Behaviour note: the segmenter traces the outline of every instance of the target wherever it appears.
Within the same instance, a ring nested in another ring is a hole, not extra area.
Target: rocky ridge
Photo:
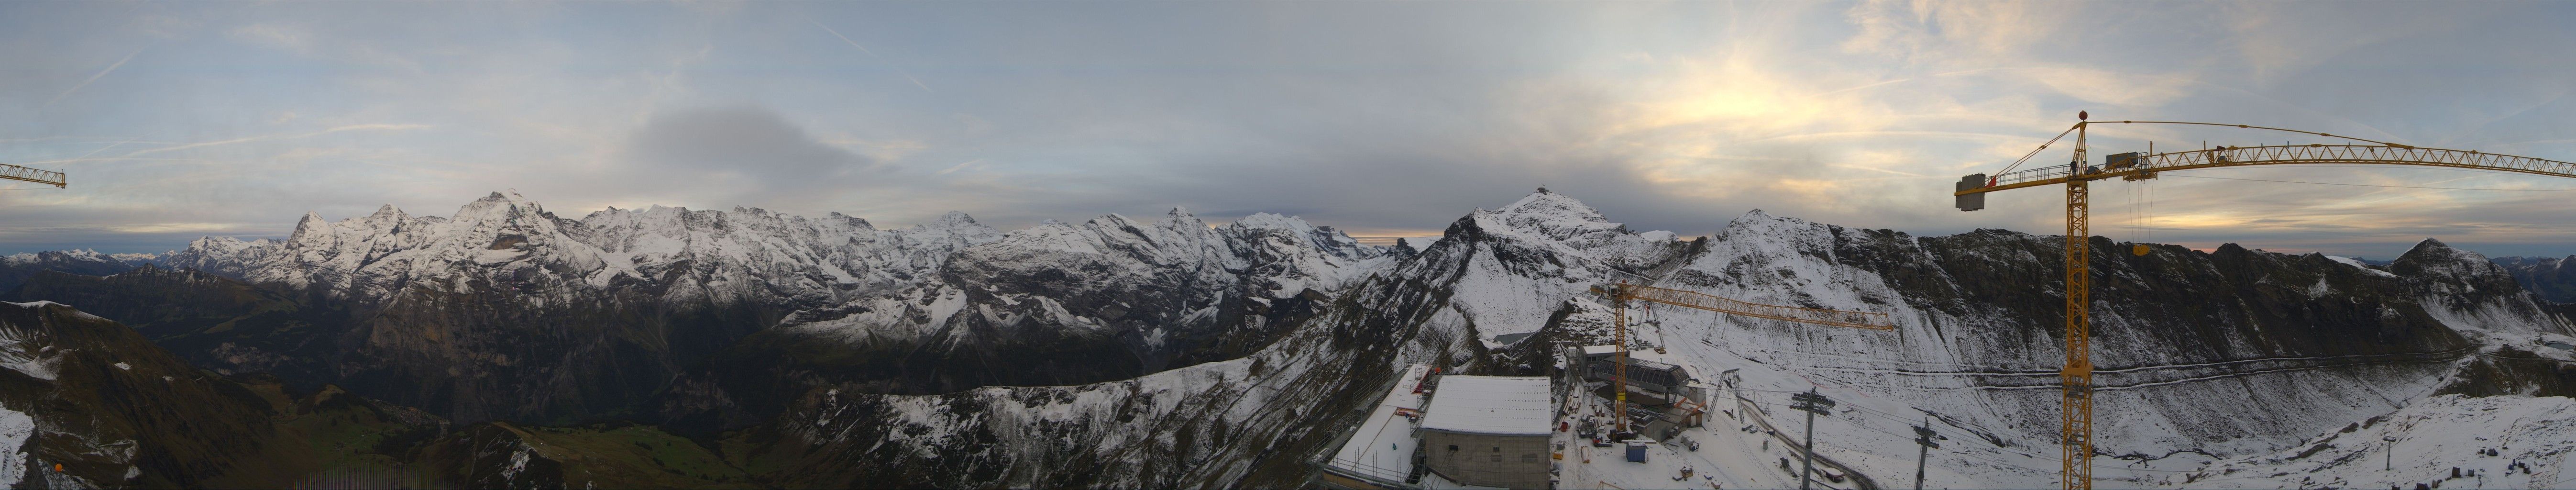
[[[516,194],[495,192],[446,217],[414,216],[388,205],[367,216],[330,222],[309,213],[286,240],[201,239],[163,259],[169,267],[203,271],[240,280],[297,307],[232,309],[236,316],[281,309],[299,314],[184,333],[223,353],[199,358],[250,360],[216,369],[308,373],[291,381],[344,384],[367,394],[469,420],[567,421],[620,411],[661,390],[686,368],[755,333],[792,325],[759,342],[855,352],[883,369],[839,366],[849,352],[831,354],[836,379],[868,379],[878,392],[946,392],[993,384],[1066,384],[1128,378],[1175,366],[1237,357],[1272,340],[1268,301],[1330,295],[1386,252],[1296,218],[1261,214],[1216,227],[1178,209],[1155,221],[1109,215],[1077,224],[1054,222],[1003,234],[960,213],[904,229],[879,230],[863,219],[836,214],[814,220],[750,208],[716,211],[662,207],[594,212],[578,220],[562,218]],[[123,304],[165,299],[183,288],[164,281],[81,296],[92,302]],[[119,318],[151,329],[180,322],[163,316]],[[306,339],[290,342],[263,333],[298,329]],[[31,288],[59,293],[76,279]],[[326,345],[339,351],[277,351]],[[1050,363],[1049,370],[1000,366]]]

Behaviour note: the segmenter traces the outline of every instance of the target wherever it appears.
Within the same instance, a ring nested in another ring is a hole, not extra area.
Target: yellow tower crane
[[[8,164],[0,164],[0,180],[14,180],[53,185],[59,189],[66,185],[65,175],[61,172],[50,171]]]
[[[2428,148],[2315,132],[2247,125],[2168,121],[2119,121],[2087,122],[2089,114],[2078,112],[2079,122],[1995,175],[1973,174],[1963,177],[1954,190],[1954,204],[1964,212],[1984,209],[1984,193],[2012,189],[2064,184],[2066,201],[2065,299],[2066,357],[2061,373],[2062,397],[2062,484],[2067,489],[2091,489],[2093,366],[2089,359],[2089,182],[2114,178],[2133,181],[2156,178],[2160,172],[2209,168],[2297,164],[2368,164],[2462,168],[2576,178],[2576,163],[2475,151]],[[2276,146],[2229,146],[2163,153],[2139,152],[2111,154],[2099,166],[2090,161],[2085,137],[2090,123],[2199,125],[2282,131],[2364,142],[2370,144],[2287,144]],[[2069,133],[2077,136],[2072,160],[2064,166],[2053,165],[2015,171],[2016,167]]]
[[[1885,313],[1860,312],[1752,303],[1690,291],[1631,284],[1623,282],[1592,289],[1612,300],[1614,313],[1614,344],[1616,351],[1613,367],[1614,396],[1616,400],[1613,413],[1621,432],[1628,432],[1626,376],[1628,361],[1628,345],[1625,319],[1627,302],[1636,300],[1737,315],[1808,324],[1877,330],[1892,330],[1896,328]]]

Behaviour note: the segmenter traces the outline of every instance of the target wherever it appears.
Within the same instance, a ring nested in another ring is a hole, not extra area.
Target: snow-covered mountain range
[[[304,381],[345,383],[362,392],[466,419],[562,420],[632,405],[660,390],[681,370],[758,331],[764,343],[820,345],[831,353],[783,360],[863,358],[864,366],[837,365],[833,379],[865,379],[880,393],[936,393],[994,384],[1071,384],[1129,378],[1173,366],[1237,357],[1267,341],[1272,301],[1330,297],[1361,272],[1392,260],[1387,251],[1293,217],[1258,214],[1215,227],[1180,209],[1152,221],[1111,214],[1080,223],[1049,222],[1005,234],[954,212],[933,223],[881,231],[862,219],[835,214],[815,219],[744,208],[720,211],[660,207],[592,212],[578,220],[563,218],[514,193],[496,192],[461,207],[449,217],[418,216],[387,206],[368,216],[329,221],[309,213],[283,241],[207,237],[160,258],[164,267],[205,271],[278,291],[296,307],[240,307],[243,315],[278,309],[340,312],[295,335],[336,339],[325,343],[262,338],[217,343],[220,354],[199,356],[225,370],[322,373]],[[279,329],[242,329],[195,334],[198,339],[264,335]],[[164,287],[128,285],[85,289],[140,294]]]
[[[200,239],[151,268],[104,278],[40,273],[23,288],[137,327],[182,356],[216,370],[286,372],[467,421],[649,420],[684,436],[722,440],[730,458],[761,461],[760,481],[783,486],[1295,486],[1405,364],[1428,363],[1476,374],[1540,374],[1557,348],[1605,342],[1611,314],[1590,287],[1622,280],[1764,303],[1888,313],[1900,326],[1891,332],[1828,329],[1694,312],[1654,312],[1635,335],[1702,373],[1735,368],[1757,394],[1819,389],[1853,407],[1908,420],[1853,414],[1819,422],[1819,432],[1861,442],[1904,431],[1913,416],[1930,417],[1976,460],[1935,471],[1935,486],[2053,485],[2061,304],[2061,238],[1988,229],[1937,238],[1836,226],[1750,211],[1704,239],[1628,229],[1574,198],[1542,189],[1500,208],[1468,212],[1424,249],[1373,247],[1295,218],[1258,213],[1217,227],[1180,210],[1149,220],[1116,215],[1001,233],[958,213],[927,225],[885,231],[838,213],[818,220],[757,210],[613,209],[566,220],[514,194],[494,193],[440,219],[390,209],[333,223],[309,214],[287,240]],[[2546,342],[2576,342],[2567,306],[2528,293],[2508,267],[2430,239],[2383,267],[2333,256],[2278,254],[2229,245],[2205,253],[2162,244],[2142,257],[2097,236],[2093,294],[2101,465],[2129,464],[2140,487],[2248,481],[2161,477],[2301,459],[2340,429],[2422,436],[2372,420],[2500,406],[2543,427],[2564,426],[2576,411],[2550,403],[2576,391],[2563,366],[2576,358]],[[1911,469],[1912,447],[1900,440],[1826,447],[1824,454],[1885,481]],[[2514,445],[2525,465],[2567,462],[2550,444]],[[179,297],[188,313],[132,306]],[[2468,462],[2465,443],[2427,455]]]
[[[98,275],[114,274],[144,265],[158,263],[160,254],[102,254],[90,249],[10,254],[0,257],[0,291],[16,288],[29,277],[45,271],[56,271],[75,274]]]

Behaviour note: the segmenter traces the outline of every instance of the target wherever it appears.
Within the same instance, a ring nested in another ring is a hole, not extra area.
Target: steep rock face
[[[236,384],[204,374],[122,326],[55,302],[0,303],[0,486],[16,488],[173,487],[288,483],[258,478],[267,468],[251,457],[273,442],[270,406]]]

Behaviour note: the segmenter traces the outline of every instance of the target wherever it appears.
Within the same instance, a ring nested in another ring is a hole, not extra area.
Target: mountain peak
[[[1606,218],[1596,209],[1572,197],[1542,188],[1505,207],[1495,210],[1495,212],[1510,215],[1542,215],[1550,217],[1595,222],[1609,222]]]
[[[453,219],[466,220],[475,217],[490,217],[494,218],[543,213],[542,206],[513,191],[495,191],[484,197],[460,207]]]
[[[293,241],[294,237],[302,237],[317,227],[327,227],[328,223],[318,212],[308,211],[299,220],[294,231],[290,236],[290,241]]]
[[[380,206],[377,210],[366,217],[366,221],[372,222],[399,221],[407,216],[404,212],[390,204],[385,204]]]
[[[2426,238],[2412,247],[2406,252],[2400,255],[2399,259],[2405,259],[2412,256],[2417,261],[2430,260],[2439,260],[2450,261],[2463,260],[2468,256],[2477,254],[2458,249],[2434,238]],[[2483,257],[2479,256],[2480,261]]]

